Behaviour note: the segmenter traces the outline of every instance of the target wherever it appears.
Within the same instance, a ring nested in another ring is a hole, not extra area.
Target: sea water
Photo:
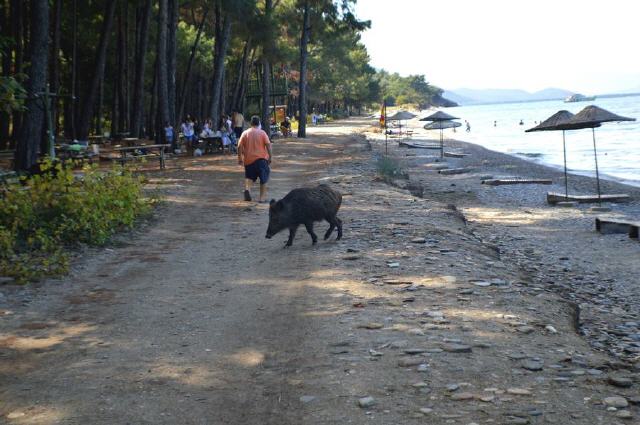
[[[595,134],[598,157],[598,164],[601,177],[616,180],[636,186],[640,186],[640,96],[612,98],[597,98],[593,101],[587,102],[565,103],[561,100],[537,102],[479,105],[448,108],[446,112],[459,118],[464,125],[456,129],[456,134],[451,130],[445,130],[446,136],[480,145],[492,150],[518,156],[547,165],[563,168],[562,131],[550,131],[525,133],[526,129],[533,127],[556,112],[565,109],[575,114],[587,106],[593,104],[622,116],[635,118],[639,120],[634,122],[606,123],[595,129]],[[567,154],[567,165],[571,173],[595,176],[595,165],[592,133],[591,129],[565,131]],[[464,120],[469,121],[471,132],[465,131]]]

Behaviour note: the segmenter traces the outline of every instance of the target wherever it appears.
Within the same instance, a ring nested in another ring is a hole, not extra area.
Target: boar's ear
[[[275,199],[271,199],[269,204],[271,205],[269,206],[273,206],[276,202]]]
[[[272,199],[270,206],[270,208],[274,211],[280,211],[284,209],[284,203],[280,200],[276,202],[273,200]]]

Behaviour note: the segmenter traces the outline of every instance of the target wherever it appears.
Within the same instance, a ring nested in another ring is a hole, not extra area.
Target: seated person
[[[280,123],[280,128],[282,133],[284,137],[289,137],[291,132],[291,124],[288,117],[285,117],[284,121]]]

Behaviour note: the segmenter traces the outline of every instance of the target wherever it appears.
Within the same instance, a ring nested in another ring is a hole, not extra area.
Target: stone
[[[361,256],[357,255],[346,255],[348,256],[343,256],[342,259],[348,261],[353,261],[357,260],[361,258]]]
[[[633,415],[631,411],[627,410],[621,410],[616,413],[616,417],[620,419],[632,419],[633,417]]]
[[[427,364],[423,363],[423,364],[418,365],[417,371],[420,372],[428,372],[429,370],[429,366]]]
[[[432,408],[422,407],[424,408],[420,408],[419,411],[420,412],[424,414],[429,414],[433,412],[433,410]]]
[[[531,395],[531,393],[529,390],[520,388],[508,388],[507,391],[508,394],[517,395]]]
[[[412,387],[417,388],[423,388],[428,387],[428,384],[426,382],[422,381],[412,384]]]
[[[420,354],[427,352],[427,350],[422,348],[408,348],[403,350],[404,353],[409,355],[413,355]]]
[[[15,419],[23,417],[26,415],[24,412],[18,411],[13,411],[15,412],[10,412],[6,417],[9,419]]]
[[[475,281],[470,281],[473,285],[481,287],[486,287],[491,286],[491,282],[486,281],[482,280],[473,280]]]
[[[525,425],[530,424],[529,419],[525,418],[515,417],[508,417],[504,423],[510,425]]]
[[[427,239],[419,237],[421,238],[415,238],[411,240],[411,243],[420,244],[425,244]]]
[[[372,330],[379,329],[383,328],[383,324],[374,322],[370,322],[368,323],[362,324],[357,327],[360,328],[369,329]]]
[[[397,349],[404,348],[408,346],[408,341],[406,340],[398,340],[396,341],[392,341],[389,345],[390,348]]]
[[[617,396],[611,396],[613,397],[608,397],[603,400],[604,404],[611,407],[620,408],[624,408],[628,406],[629,404],[625,397]]]
[[[524,326],[520,326],[516,328],[517,331],[524,334],[529,334],[533,332],[534,332],[535,329],[531,326],[526,325]]]
[[[623,377],[609,376],[607,380],[608,383],[614,386],[625,388],[631,387],[633,384],[633,380],[629,378]]]
[[[456,391],[461,387],[457,384],[450,384],[446,386],[447,391],[452,392]]]
[[[448,352],[455,353],[471,353],[472,351],[472,347],[468,345],[451,343],[452,344],[445,344],[442,346],[443,350]]]
[[[370,396],[366,396],[366,397],[359,398],[357,403],[359,407],[364,408],[372,407],[376,402],[374,398]]]
[[[471,400],[475,398],[475,395],[472,393],[466,392],[463,392],[459,393],[455,393],[451,395],[451,399],[457,401]]]
[[[542,360],[538,359],[527,359],[522,363],[522,367],[525,369],[532,371],[539,371],[543,369],[544,363]]]
[[[425,360],[419,357],[409,357],[407,358],[402,358],[398,360],[398,366],[401,367],[407,367],[416,366],[423,363],[424,361]]]
[[[545,330],[553,334],[555,334],[559,332],[551,325],[546,325],[545,328]]]
[[[387,267],[392,268],[398,268],[400,267],[400,263],[396,262],[390,262],[392,263],[387,263]]]
[[[300,397],[300,401],[305,404],[306,404],[314,400],[315,400],[316,397],[314,396],[305,395]]]
[[[369,351],[369,355],[373,357],[380,357],[384,355],[384,353],[371,349]]]

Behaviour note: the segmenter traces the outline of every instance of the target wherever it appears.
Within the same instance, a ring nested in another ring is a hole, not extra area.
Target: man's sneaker
[[[251,198],[250,192],[247,190],[245,190],[244,193],[244,199],[245,201],[249,201],[253,200]]]

